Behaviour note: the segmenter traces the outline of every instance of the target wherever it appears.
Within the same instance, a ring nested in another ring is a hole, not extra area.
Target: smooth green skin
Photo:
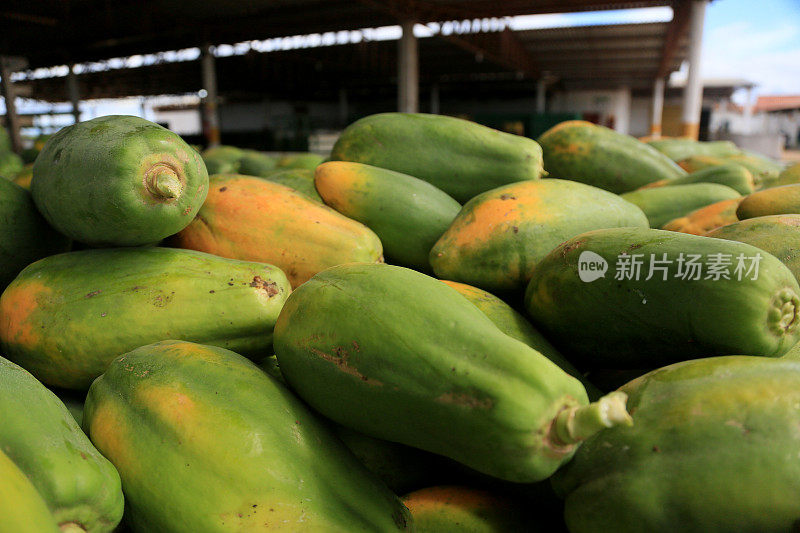
[[[34,163],[31,191],[34,200],[41,213],[56,230],[81,242],[96,246],[136,246],[156,242],[181,230],[190,223],[201,206],[208,191],[208,174],[200,155],[174,133],[154,123],[132,116],[105,116],[68,126],[51,137]],[[160,163],[182,179],[176,198],[168,199],[153,195],[145,186],[147,171]]]
[[[752,193],[754,189],[753,184],[753,177],[749,170],[738,164],[731,163],[722,165],[708,167],[670,181],[665,185],[670,186],[698,183],[715,183],[727,186],[735,190],[742,195],[746,195]]]
[[[740,220],[771,215],[788,214],[800,214],[800,184],[791,184],[778,187],[774,187],[758,191],[746,197],[739,205],[737,209],[737,216]]]
[[[622,228],[591,231],[577,236],[554,249],[536,268],[525,296],[526,309],[534,322],[553,343],[564,351],[579,368],[644,368],[705,355],[745,354],[778,357],[799,340],[800,287],[789,269],[775,257],[748,244],[655,229]],[[586,250],[602,256],[609,263],[605,276],[590,282],[582,282],[578,274],[578,258]],[[617,258],[622,254],[644,254],[642,271],[639,280],[615,280]],[[677,258],[681,254],[702,254],[702,280],[675,279]],[[730,280],[705,279],[709,254],[731,254]],[[752,257],[761,254],[757,280],[751,280],[752,273],[739,281],[734,274],[737,254]],[[671,261],[666,282],[658,270],[646,281],[651,253],[660,261],[664,256]],[[780,326],[784,301],[789,301],[785,327]]]
[[[800,282],[800,215],[789,214],[758,217],[745,220],[724,226],[711,231],[706,236],[716,238],[736,241],[746,243],[761,249],[773,255],[785,264]]]
[[[0,177],[10,180],[18,174],[23,169],[24,163],[21,157],[12,152],[7,152],[5,153],[0,153]]]
[[[774,183],[784,169],[784,165],[772,159],[757,153],[742,150],[740,154],[736,154],[725,157],[726,161],[738,164],[748,169],[753,175],[757,188],[763,188],[772,187]]]
[[[556,125],[537,139],[544,153],[544,167],[551,177],[581,182],[619,194],[636,189],[646,184],[661,180],[677,178],[686,174],[674,161],[654,148],[630,136],[618,133],[608,128],[581,121]]]
[[[649,188],[622,194],[623,199],[636,205],[644,212],[648,219],[651,228],[660,228],[670,221],[683,216],[702,207],[721,201],[741,197],[740,193],[730,187],[714,183],[694,183],[682,185]]]
[[[26,475],[0,450],[0,533],[59,533],[60,531],[46,504]]]
[[[376,475],[382,481],[396,494],[402,494],[422,487],[428,484],[438,481],[446,469],[443,458],[409,446],[372,437],[340,425],[334,425],[334,431],[347,447],[369,471]]]
[[[794,531],[800,511],[800,417],[797,406],[800,401],[800,362],[742,356],[727,356],[688,361],[658,369],[623,386],[635,421],[634,426],[607,430],[584,442],[572,461],[552,478],[554,488],[565,498],[565,517],[570,533],[613,532],[764,533]]]
[[[276,324],[274,345],[282,373],[292,389],[312,407],[336,422],[371,436],[400,443],[447,456],[480,472],[510,481],[531,482],[546,478],[574,453],[575,446],[556,446],[550,436],[552,421],[560,409],[589,403],[582,385],[538,352],[501,332],[488,317],[451,287],[413,270],[386,264],[351,263],[326,269],[296,289],[286,303]]]
[[[647,144],[667,156],[674,161],[681,161],[695,155],[722,157],[738,154],[740,151],[732,141],[717,141],[705,142],[682,138],[670,138],[666,139],[648,140]]]
[[[262,177],[275,169],[277,162],[275,158],[266,154],[253,150],[243,150],[243,156],[238,160],[239,166],[237,172],[241,174]]]
[[[394,494],[369,473],[327,428],[290,391],[246,359],[228,350],[178,341],[164,341],[136,349],[116,359],[90,389],[86,403],[84,428],[99,448],[119,468],[132,525],[136,531],[163,531],[192,533],[272,530],[350,532],[396,531],[410,528],[410,515]]]
[[[788,167],[780,173],[776,181],[772,186],[778,186],[794,184],[800,183],[800,162]]]
[[[241,159],[245,156],[245,151],[236,147],[223,145],[219,145],[205,150],[201,152],[201,156],[206,166],[209,175],[224,173],[238,173]]]
[[[111,532],[121,520],[123,513],[123,497],[119,476],[113,465],[96,450],[62,402],[27,371],[0,356],[0,447],[28,477],[44,499],[58,524],[78,523],[88,532]]]
[[[590,230],[607,227],[648,227],[648,219],[639,207],[605,190],[573,181],[554,179],[547,179],[532,183],[515,183],[482,193],[465,204],[451,225],[430,250],[430,262],[437,277],[462,282],[488,290],[498,292],[524,289],[536,264],[556,246],[572,236]],[[506,201],[518,212],[508,220],[496,220],[493,216],[481,217],[489,225],[490,237],[476,240],[465,247],[461,242],[462,227],[472,222],[485,205],[495,202],[499,199]],[[533,188],[537,190],[527,198],[521,194],[525,188]]]
[[[287,155],[282,157],[277,160],[276,165],[278,168],[287,169],[304,169],[313,170],[326,159],[324,156],[314,153],[297,153],[295,154]]]
[[[446,193],[427,182],[405,174],[372,166],[359,164],[358,170],[351,170],[356,176],[341,184],[350,186],[325,196],[325,189],[321,188],[323,201],[328,205],[346,216],[364,224],[376,233],[381,241],[387,262],[412,268],[421,271],[430,272],[429,254],[433,246],[450,225],[461,209],[461,205]]]
[[[441,457],[397,443],[375,438],[337,424],[331,424],[333,431],[368,470],[374,474],[396,494],[400,494],[416,489],[436,480],[437,476],[446,468],[441,464]],[[286,384],[275,355],[262,359],[258,365],[260,369],[283,384]]]
[[[47,256],[67,251],[70,247],[70,239],[53,230],[37,210],[28,191],[10,181],[0,180],[0,292],[30,263]]]
[[[362,118],[346,128],[335,143],[330,160],[352,161],[396,171],[427,181],[462,203],[484,191],[513,182],[540,178],[543,173],[541,147],[531,139],[498,131],[466,120],[439,115],[396,113],[381,113]]]
[[[260,178],[287,186],[303,194],[307,197],[320,203],[324,203],[321,197],[314,186],[314,171],[310,169],[294,168],[278,168]]]
[[[229,259],[194,251],[155,247],[151,248],[89,250],[48,257],[26,268],[0,298],[0,341],[8,357],[22,365],[45,383],[66,388],[85,390],[116,356],[136,347],[167,338],[179,338],[232,349],[247,356],[258,358],[270,353],[273,326],[290,291],[290,285],[284,273],[273,265]],[[18,331],[17,317],[8,311],[4,300],[13,286],[19,285],[21,290],[34,281],[53,290],[35,295],[36,306],[25,322],[33,328],[37,342],[20,343],[8,331]]]
[[[524,343],[548,358],[566,372],[582,382],[587,391],[589,398],[593,401],[601,397],[603,393],[593,385],[538,331],[534,327],[525,317],[497,296],[478,288],[469,287],[473,290],[456,290],[471,302],[493,322],[503,333]]]

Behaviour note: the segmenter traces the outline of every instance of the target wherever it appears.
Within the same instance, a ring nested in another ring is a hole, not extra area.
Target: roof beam
[[[667,29],[667,33],[665,37],[659,65],[657,77],[664,77],[671,71],[673,63],[681,42],[688,30],[690,15],[691,0],[675,0],[673,4],[673,18]]]
[[[456,35],[457,34],[440,35],[441,38],[475,54],[479,54],[497,64],[514,71],[521,72],[532,77],[539,77],[540,71],[537,62],[532,54],[510,29],[506,29],[500,32],[468,34]]]

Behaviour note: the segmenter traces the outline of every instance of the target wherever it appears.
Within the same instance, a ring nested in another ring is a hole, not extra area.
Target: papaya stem
[[[157,198],[171,199],[178,198],[182,190],[182,183],[175,170],[168,166],[162,165],[157,165],[148,170],[145,179],[145,187],[150,194]]]
[[[626,409],[627,394],[620,391],[615,391],[588,405],[573,407],[562,410],[557,416],[555,422],[555,430],[558,440],[567,445],[583,441],[601,430],[621,425],[631,426],[634,422]]]

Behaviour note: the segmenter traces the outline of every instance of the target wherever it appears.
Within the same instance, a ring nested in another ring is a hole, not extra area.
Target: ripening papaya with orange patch
[[[409,267],[426,272],[430,272],[429,251],[460,211],[461,205],[446,193],[433,185],[410,175],[355,162],[333,161],[321,164],[315,171],[316,188],[326,204],[344,215],[362,223],[374,231],[381,240],[387,262]]]
[[[133,531],[217,532],[318,531],[347,533],[410,530],[410,516],[397,497],[358,462],[324,422],[283,385],[243,357],[226,349],[179,341],[163,341],[143,346],[116,358],[88,390],[83,427],[96,446],[118,469],[125,495],[125,516]]]
[[[732,198],[734,199],[725,200],[700,208],[682,217],[677,218],[664,225],[662,229],[672,231],[698,235],[704,235],[709,231],[722,226],[736,222],[739,220],[736,214],[737,208],[742,200],[742,198]]]
[[[172,245],[236,259],[269,263],[277,266],[285,272],[293,288],[327,267],[350,262],[382,262],[383,247],[377,235],[361,223],[346,217],[326,206],[319,205],[288,187],[261,179],[233,174],[212,176],[208,196],[205,203],[192,223],[172,239]]]
[[[530,531],[534,518],[528,504],[502,497],[485,490],[461,486],[436,486],[415,491],[403,497],[403,501],[411,513],[417,533],[438,533],[446,531],[453,533],[472,533],[517,532]]]
[[[785,214],[800,214],[800,184],[791,184],[765,189],[754,193],[744,198],[737,208],[737,215],[740,220],[763,216]]]
[[[29,281],[10,286],[3,294],[4,298],[0,299],[0,337],[10,344],[30,346],[36,346],[42,341],[41,337],[35,325],[47,317],[40,317],[38,311],[42,299],[46,298],[52,293],[52,289],[46,285],[36,280]]]
[[[430,261],[437,277],[465,283],[491,291],[506,291],[524,288],[537,262],[560,243],[580,233],[596,229],[618,227],[647,227],[647,218],[638,207],[607,191],[577,182],[557,179],[520,182],[491,190],[477,196],[465,204],[453,222],[431,250]]]

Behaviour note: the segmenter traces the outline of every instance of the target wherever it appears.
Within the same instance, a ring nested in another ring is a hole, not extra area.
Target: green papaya
[[[532,482],[548,477],[571,456],[580,440],[602,428],[629,421],[622,396],[610,396],[590,405],[583,385],[535,350],[501,332],[488,317],[455,290],[433,278],[407,268],[383,264],[353,263],[325,269],[295,290],[285,304],[276,325],[274,345],[283,376],[300,397],[319,412],[338,423],[374,437],[397,442],[449,457],[478,471],[507,481]]]
[[[403,497],[403,501],[409,509],[414,520],[415,530],[419,533],[526,533],[550,530],[534,527],[535,517],[526,507],[483,489],[460,486],[435,486],[418,490]]]
[[[735,163],[745,167],[753,174],[757,189],[771,187],[777,180],[784,167],[781,163],[763,155],[753,152],[742,150],[741,153],[725,157],[726,161]]]
[[[186,339],[234,349],[253,357],[268,355],[272,339],[272,328],[290,289],[287,278],[278,268],[271,265],[233,260],[193,251],[154,247],[146,248],[88,250],[47,257],[27,267],[0,297],[0,342],[7,356],[24,367],[47,385],[85,390],[114,357],[136,347],[167,338]]]
[[[372,437],[340,425],[333,425],[334,432],[366,468],[382,481],[396,494],[402,494],[419,488],[436,481],[443,476],[446,476],[449,465],[445,463],[446,459],[409,446]]]
[[[293,153],[281,157],[277,160],[276,165],[278,168],[289,169],[304,169],[313,170],[326,159],[324,156],[314,153]]]
[[[751,194],[754,190],[754,182],[753,177],[749,170],[742,166],[734,163],[707,167],[678,178],[669,180],[664,180],[644,186],[642,189],[656,186],[667,186],[682,185],[698,183],[715,183],[727,186],[744,195]]]
[[[440,278],[463,282],[494,292],[524,289],[536,263],[554,247],[568,238],[588,230],[609,227],[647,226],[647,219],[638,207],[607,191],[573,181],[547,179],[515,183],[480,194],[465,204],[451,224],[430,251],[430,262],[436,275]]]
[[[537,265],[525,296],[526,307],[535,325],[580,368],[647,368],[679,360],[707,355],[744,354],[776,357],[784,353],[799,339],[800,288],[791,271],[774,256],[748,244],[661,230],[634,228],[613,228],[584,233],[562,243]]]
[[[800,162],[788,167],[781,172],[775,182],[772,186],[778,186],[794,184],[800,183]]]
[[[104,374],[91,385],[86,401],[84,428],[94,444],[119,470],[127,504],[126,518],[136,531],[168,531],[176,533],[237,532],[285,530],[289,531],[362,532],[407,530],[411,528],[409,513],[393,493],[369,473],[341,443],[290,391],[246,359],[225,349],[178,341],[163,341],[136,349],[115,359]]]
[[[22,158],[12,152],[0,152],[0,177],[9,180],[15,177],[23,168],[24,164]]]
[[[539,332],[534,328],[526,318],[501,299],[484,290],[461,283],[445,280],[441,280],[446,284],[457,291],[477,307],[505,334],[526,344],[546,357],[556,364],[564,371],[581,381],[586,389],[590,399],[595,400],[602,396],[599,390],[587,381],[583,375]]]
[[[708,205],[691,212],[683,216],[672,220],[663,225],[661,229],[692,234],[699,235],[704,235],[708,232],[716,228],[735,222],[739,220],[736,215],[736,211],[743,198],[739,197],[728,200],[725,200]]]
[[[314,182],[314,171],[310,169],[294,168],[278,168],[261,177],[266,180],[287,186],[304,195],[308,198],[320,203],[324,203],[321,197],[317,191]]]
[[[584,121],[575,120],[560,123],[543,133],[538,140],[544,155],[544,167],[550,177],[576,181],[604,189],[618,194],[630,191],[655,181],[678,178],[686,173],[671,159],[654,148],[630,136]]]
[[[29,193],[21,187],[7,180],[0,180],[0,292],[29,264],[43,257],[67,251],[70,247],[70,240],[53,229],[38,212]]]
[[[24,369],[0,356],[0,448],[26,474],[43,498],[57,522],[64,530],[68,524],[88,533],[111,532],[120,521],[123,513],[123,497],[119,476],[113,465],[96,450],[62,402]]]
[[[687,138],[661,138],[646,141],[648,145],[654,148],[676,162],[698,155],[717,157],[724,157],[737,154],[740,151],[732,141],[714,141],[708,142],[698,141]]]
[[[541,147],[531,139],[498,131],[466,120],[439,115],[401,113],[381,113],[362,118],[346,128],[335,143],[330,160],[358,162],[410,175],[430,183],[462,203],[482,192],[513,182],[539,179],[543,173]]]
[[[800,214],[800,184],[791,184],[782,186],[769,188],[753,193],[744,198],[737,208],[737,216],[740,220],[771,215],[790,214]]]
[[[242,155],[239,161],[238,173],[246,175],[261,177],[273,171],[276,166],[276,160],[271,156],[255,150],[243,150]]]
[[[200,153],[206,167],[209,175],[220,174],[235,173],[239,172],[240,162],[245,153],[242,149],[233,146],[219,145],[207,149]]]
[[[800,282],[800,214],[787,214],[758,217],[747,219],[718,228],[706,234],[709,237],[743,242],[752,245],[773,255],[785,264]]]
[[[682,217],[698,209],[715,203],[741,197],[740,193],[728,186],[712,183],[696,183],[690,184],[641,189],[622,194],[623,199],[639,207],[647,217],[651,228],[660,228],[672,220]]]
[[[726,356],[687,361],[653,371],[624,385],[621,390],[629,395],[629,404],[635,423],[632,427],[616,427],[588,440],[567,465],[552,478],[554,489],[565,498],[565,517],[570,533],[608,532],[691,533],[773,533],[794,531],[800,512],[800,440],[797,433],[800,426],[800,361],[741,356]]]
[[[46,504],[30,481],[25,475],[3,452],[0,447],[0,518],[0,533],[57,533],[61,531],[48,509]]]
[[[315,186],[325,203],[344,215],[360,222],[374,231],[380,239],[388,262],[410,267],[422,271],[430,271],[429,254],[432,247],[445,231],[459,212],[461,205],[444,192],[427,182],[405,174],[359,163],[332,161],[319,165],[315,172]]]
[[[31,190],[32,196],[41,213],[56,230],[81,242],[96,246],[135,246],[153,243],[178,232],[190,223],[203,203],[208,191],[208,174],[200,155],[174,133],[152,122],[134,116],[105,116],[65,127],[49,139],[34,163]]]

